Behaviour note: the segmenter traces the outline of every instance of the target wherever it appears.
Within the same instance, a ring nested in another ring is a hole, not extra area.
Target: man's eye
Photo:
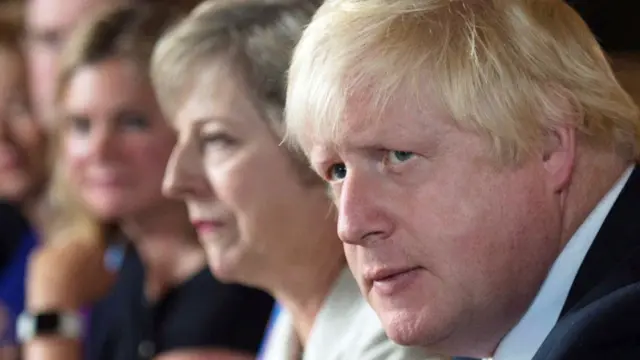
[[[387,157],[389,163],[394,164],[399,164],[407,161],[413,158],[415,155],[414,153],[406,151],[389,151]]]
[[[347,169],[345,164],[343,163],[339,163],[332,165],[329,169],[327,174],[329,181],[337,181],[342,180],[346,177],[347,173]]]

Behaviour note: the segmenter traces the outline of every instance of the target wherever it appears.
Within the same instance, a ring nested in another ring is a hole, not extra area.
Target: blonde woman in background
[[[246,360],[255,358],[272,305],[272,299],[265,293],[238,285],[222,284],[212,277],[206,265],[205,255],[189,220],[183,203],[162,197],[161,184],[168,157],[175,143],[175,134],[161,114],[148,78],[148,64],[154,43],[179,12],[172,6],[156,4],[152,6],[127,6],[108,10],[78,29],[73,35],[62,57],[58,97],[61,118],[57,124],[59,156],[54,189],[59,190],[56,203],[73,204],[77,195],[77,203],[83,206],[88,215],[76,212],[58,219],[64,223],[56,229],[52,243],[34,258],[29,279],[28,316],[54,315],[78,324],[78,310],[100,298],[94,309],[87,333],[89,337],[87,357],[96,360],[150,359],[160,355],[178,358],[197,356],[215,360]],[[27,359],[78,359],[82,358],[80,338],[83,333],[77,328],[72,331],[61,329],[50,336],[38,332],[27,337]],[[126,252],[114,285],[108,291],[110,274],[102,262],[105,244],[117,242],[125,238]],[[67,230],[81,220],[85,239],[70,238]],[[95,217],[103,226],[96,226],[102,233],[91,236],[90,217]]]
[[[167,170],[165,188],[167,194],[186,201],[190,218],[196,225],[199,237],[206,251],[210,268],[220,279],[262,288],[273,294],[284,310],[277,320],[266,346],[264,360],[404,359],[435,359],[425,351],[396,345],[386,337],[377,317],[360,294],[358,287],[347,266],[341,245],[337,237],[335,217],[323,186],[299,155],[279,146],[283,138],[282,125],[285,90],[285,75],[293,47],[316,9],[307,1],[285,1],[270,3],[262,1],[229,2],[214,0],[204,3],[159,41],[153,55],[152,76],[162,107],[179,135]]]

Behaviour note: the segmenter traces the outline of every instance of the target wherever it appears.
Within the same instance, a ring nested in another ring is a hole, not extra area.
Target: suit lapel
[[[640,251],[640,219],[636,219],[640,214],[640,169],[636,167],[603,224],[581,266],[562,310],[561,317],[568,313],[574,308],[579,308],[598,297],[606,294],[608,289],[614,289],[639,280],[635,269],[629,268],[629,262],[623,261],[631,256],[637,256]]]

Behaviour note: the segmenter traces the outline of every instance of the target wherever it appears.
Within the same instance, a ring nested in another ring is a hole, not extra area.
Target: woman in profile
[[[155,41],[179,13],[174,7],[160,3],[149,6],[128,6],[111,9],[76,30],[62,56],[58,96],[60,118],[57,124],[57,166],[52,190],[53,202],[59,214],[49,245],[36,255],[31,266],[27,316],[54,315],[64,321],[76,323],[80,309],[96,300],[88,329],[87,358],[98,360],[152,359],[160,356],[178,358],[195,356],[217,360],[238,359],[247,360],[255,358],[272,305],[272,299],[265,293],[239,285],[223,284],[212,277],[183,202],[162,197],[161,185],[168,158],[177,138],[160,112],[148,75],[148,66]],[[60,329],[50,337],[33,331],[26,339],[26,359],[81,359],[81,326],[70,329]],[[123,261],[112,264],[120,270],[114,280],[103,261],[105,246],[119,244],[125,249]]]
[[[221,279],[258,287],[272,293],[283,309],[268,340],[264,358],[270,360],[317,359],[327,360],[344,359],[371,360],[434,359],[420,349],[402,347],[391,342],[385,335],[378,318],[361,295],[355,280],[348,269],[336,229],[331,203],[319,178],[314,175],[301,155],[279,146],[283,138],[283,113],[287,69],[293,48],[315,9],[310,1],[283,1],[279,2],[210,0],[205,2],[159,41],[153,55],[152,76],[164,113],[178,133],[179,140],[170,159],[165,180],[165,191],[169,195],[186,201],[191,219],[195,224],[213,273]]]

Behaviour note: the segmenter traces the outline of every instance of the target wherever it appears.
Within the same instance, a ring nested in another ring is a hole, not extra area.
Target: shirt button
[[[138,354],[141,359],[151,359],[154,355],[155,350],[155,346],[153,342],[149,341],[143,341],[139,344],[138,349]]]

